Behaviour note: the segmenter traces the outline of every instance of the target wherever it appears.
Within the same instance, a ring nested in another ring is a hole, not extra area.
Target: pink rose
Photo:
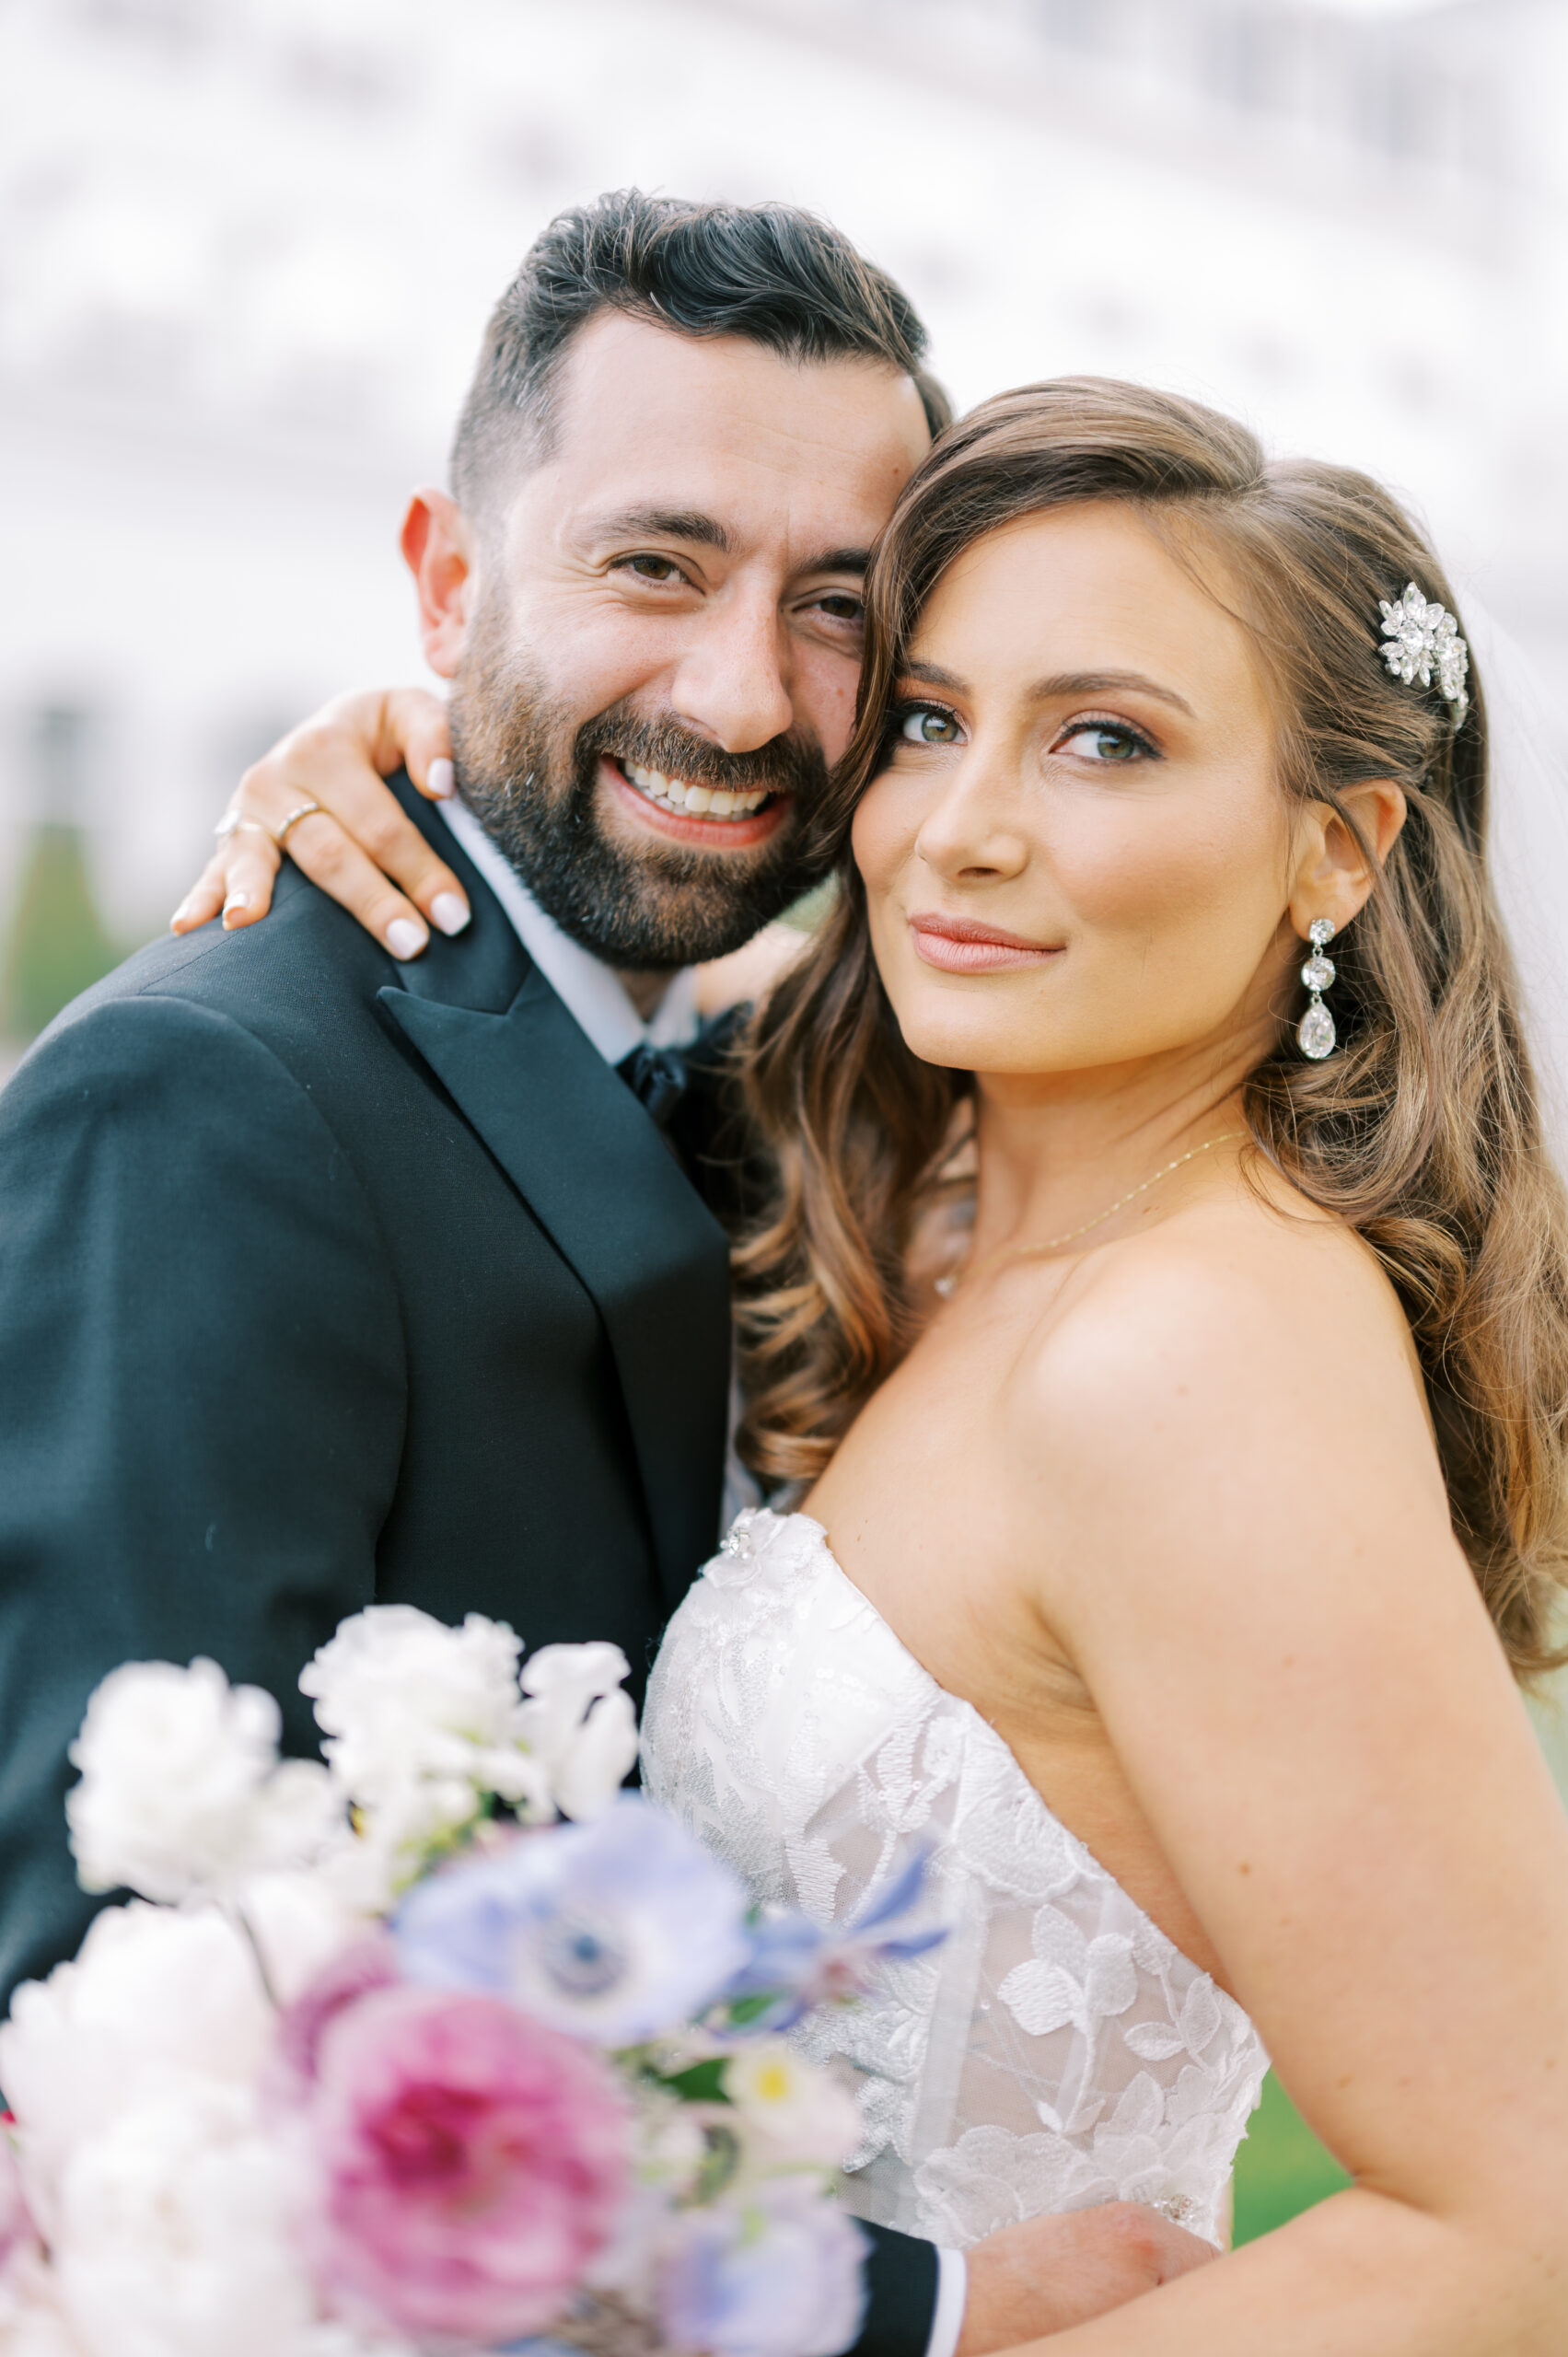
[[[267,2091],[280,2101],[308,2102],[316,2085],[319,2046],[331,2021],[375,1989],[397,1984],[400,1979],[395,1948],[389,1935],[377,1926],[336,1953],[280,2016],[274,2061]]]
[[[317,2090],[305,2116],[323,2184],[310,2230],[319,2273],[346,2310],[431,2345],[496,2345],[536,2331],[555,2315],[612,2230],[627,2183],[631,2118],[610,2070],[587,2049],[494,1997],[400,1987],[375,1990],[326,2021],[316,2047]]]

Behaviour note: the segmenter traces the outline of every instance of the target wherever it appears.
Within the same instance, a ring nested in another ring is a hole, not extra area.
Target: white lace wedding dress
[[[1167,1939],[1045,1805],[1000,1737],[973,1708],[940,1689],[837,1565],[821,1527],[805,1515],[744,1513],[673,1619],[653,1673],[644,1719],[645,1786],[740,1873],[760,1901],[794,1905],[822,1924],[850,1922],[881,1893],[915,1837],[932,1845],[929,1888],[935,1920],[951,1927],[940,1946],[888,1966],[872,2002],[823,2013],[796,2033],[814,2057],[843,2056],[858,2069],[865,2134],[851,2177],[851,2206],[865,2218],[959,2248],[1017,2219],[1121,2199],[1146,2203],[1217,2243],[1232,2164],[1268,2062],[1249,2016]]]

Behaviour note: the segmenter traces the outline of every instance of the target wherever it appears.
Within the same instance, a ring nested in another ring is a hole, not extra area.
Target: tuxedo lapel
[[[379,1002],[459,1106],[594,1300],[602,1317],[621,1381],[666,1596],[672,1609],[715,1541],[723,1473],[730,1347],[727,1254],[725,1237],[636,1098],[590,1043],[542,976],[530,967],[508,1005],[498,1013],[403,989],[382,988]]]

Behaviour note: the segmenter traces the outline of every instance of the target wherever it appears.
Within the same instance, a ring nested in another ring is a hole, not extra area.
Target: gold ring
[[[280,851],[284,848],[286,836],[294,826],[307,816],[321,812],[322,807],[316,799],[307,799],[291,811],[277,829],[272,832],[272,840]]]
[[[225,814],[214,830],[215,836],[219,842],[226,841],[240,830],[249,830],[260,832],[271,839],[270,830],[260,821],[243,817],[238,812]]]

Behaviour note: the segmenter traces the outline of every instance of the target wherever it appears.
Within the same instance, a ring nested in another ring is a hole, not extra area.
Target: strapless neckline
[[[820,1923],[845,1923],[875,1903],[917,1840],[928,1846],[933,1908],[948,1931],[941,1946],[886,1967],[871,2003],[823,2012],[796,2033],[809,2052],[856,2069],[865,2139],[852,2165],[850,2203],[863,2217],[960,2247],[1016,2219],[1119,2199],[1146,2202],[1217,2242],[1232,2161],[1268,2062],[1245,2011],[1177,1946],[1043,1800],[1002,1737],[971,1704],[941,1687],[844,1571],[813,1516],[760,1510],[742,1515],[673,1618],[654,1669],[644,1720],[644,1775],[648,1790],[738,1869],[761,1903],[796,1906]]]
[[[1137,1914],[1152,1940],[1165,1942],[1175,1956],[1207,1981],[1217,1996],[1234,2003],[1207,1971],[1169,1937],[1083,1840],[1063,1822],[1024,1770],[1016,1752],[977,1706],[942,1686],[898,1634],[885,1616],[846,1572],[835,1554],[827,1527],[801,1510],[786,1515],[773,1515],[772,1520],[797,1522],[819,1543],[826,1574],[840,1583],[876,1621],[888,1641],[908,1665],[912,1676],[923,1679],[933,1697],[938,1697],[970,1722],[971,1737],[977,1744],[993,1743],[1035,1797],[1042,1814],[1079,1862],[1083,1870],[1112,1886]]]

